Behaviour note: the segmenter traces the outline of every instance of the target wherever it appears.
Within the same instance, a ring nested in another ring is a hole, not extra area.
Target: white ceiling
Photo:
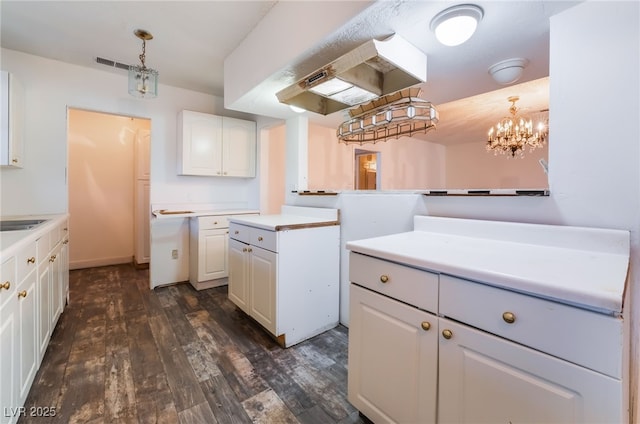
[[[308,46],[307,53],[260,84],[264,92],[264,103],[259,105],[259,113],[280,117],[280,113],[269,114],[270,108],[282,110],[275,97],[274,88],[285,86],[372,38],[383,38],[395,32],[424,51],[428,59],[427,83],[422,84],[424,98],[434,103],[440,112],[441,122],[436,130],[428,134],[429,140],[453,142],[478,137],[472,133],[464,134],[477,120],[470,117],[484,117],[476,126],[485,134],[488,125],[507,114],[509,95],[521,95],[519,106],[525,111],[535,111],[546,108],[548,103],[548,79],[532,84],[542,95],[533,96],[532,86],[504,88],[493,81],[487,71],[490,65],[508,58],[523,57],[530,60],[519,83],[548,77],[549,57],[549,17],[578,3],[560,0],[488,1],[474,2],[484,9],[484,17],[472,39],[459,47],[447,47],[438,43],[429,29],[429,23],[434,15],[455,3],[448,1],[389,0],[373,2],[347,25],[319,45]],[[160,71],[160,83],[223,96],[223,60],[240,45],[244,39],[277,2],[264,1],[57,1],[1,0],[1,47],[110,72],[126,72],[95,63],[96,56],[124,63],[138,63],[142,42],[132,34],[138,28],[149,30],[155,36],[146,46],[146,65]],[[343,120],[345,114],[335,113],[326,118],[309,112],[310,120],[333,126]],[[266,44],[264,54],[279,47]],[[472,97],[489,91],[488,97]],[[244,110],[253,114],[257,110]]]

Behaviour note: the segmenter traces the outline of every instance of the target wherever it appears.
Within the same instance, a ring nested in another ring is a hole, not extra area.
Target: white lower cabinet
[[[18,419],[47,347],[54,327],[63,309],[68,292],[68,244],[66,219],[60,225],[49,232],[33,236],[33,240],[28,242],[15,253],[4,259],[1,270],[0,291],[0,424],[15,424]]]
[[[420,423],[436,422],[436,406],[438,337],[438,320],[436,316],[356,285],[352,284],[350,290],[349,371],[348,395],[350,402],[366,416],[375,422]]]
[[[13,256],[2,262],[0,286],[0,397],[0,405],[3,409],[0,415],[0,424],[12,423],[12,412],[6,413],[4,409],[17,405],[18,385],[18,372],[17,367],[19,351],[17,338],[18,330],[18,320],[16,315],[17,301],[17,289],[15,258]]]
[[[189,275],[189,280],[193,287],[199,290],[215,287],[227,284],[227,278],[229,274],[229,224],[228,219],[233,215],[212,215],[195,217],[190,219]],[[249,216],[257,214],[245,214]]]
[[[440,319],[438,422],[447,423],[621,423],[622,419],[620,406],[622,387],[618,380],[496,336],[447,319]]]
[[[351,252],[350,257],[350,310],[348,399],[361,412],[376,423],[624,423],[623,388],[621,377],[622,340],[622,319],[615,317],[451,276],[423,270]],[[412,298],[406,288],[420,280],[421,294]]]
[[[338,322],[339,252],[339,225],[277,231],[237,224],[232,222],[229,227],[229,282],[228,295],[230,300],[273,335],[282,346],[288,347],[336,326]]]
[[[38,304],[37,281],[37,275],[34,270],[17,286],[17,314],[16,312],[18,335],[18,365],[19,403],[23,404],[27,396],[39,364],[37,328]]]

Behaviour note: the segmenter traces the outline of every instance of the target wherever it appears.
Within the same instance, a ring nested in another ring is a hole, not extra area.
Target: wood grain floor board
[[[187,283],[149,290],[149,270],[137,270],[129,264],[71,271],[70,276],[70,302],[52,334],[52,338],[25,405],[37,407],[55,406],[57,414],[52,418],[22,417],[18,424],[79,423],[241,424],[248,423],[360,424],[364,422],[346,399],[348,331],[341,325],[312,339],[283,350],[266,331],[228,300],[226,286],[198,291]]]

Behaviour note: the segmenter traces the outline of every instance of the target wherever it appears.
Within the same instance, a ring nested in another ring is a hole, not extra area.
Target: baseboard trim
[[[124,264],[133,262],[133,256],[126,256],[122,257],[100,258],[87,260],[73,261],[69,261],[69,269],[71,270],[89,268],[112,265]]]

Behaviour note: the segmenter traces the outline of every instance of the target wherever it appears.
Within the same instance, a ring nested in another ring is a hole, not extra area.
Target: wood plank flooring
[[[70,272],[70,302],[58,323],[25,405],[27,413],[31,407],[55,407],[55,417],[21,417],[19,423],[256,423],[364,423],[346,398],[347,330],[342,325],[289,349],[282,349],[259,326],[227,300],[227,286],[197,292],[188,283],[148,290],[148,270],[136,270],[132,265],[118,265]]]

